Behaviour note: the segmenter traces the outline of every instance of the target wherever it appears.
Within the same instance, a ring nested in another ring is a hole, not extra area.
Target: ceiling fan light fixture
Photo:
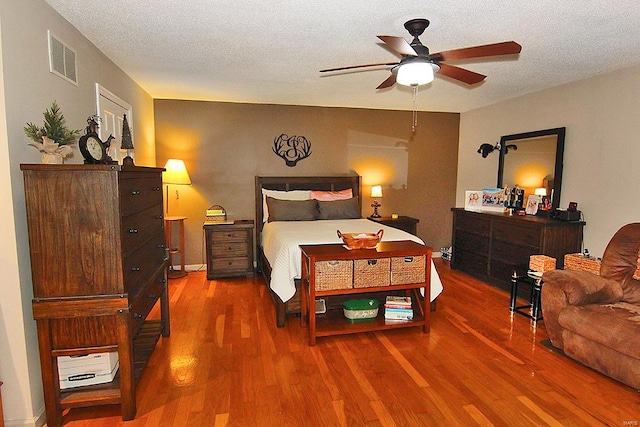
[[[418,86],[430,83],[434,80],[434,72],[438,71],[439,67],[437,65],[430,62],[422,61],[415,61],[400,65],[397,71],[397,77],[396,82],[401,85],[408,86]]]

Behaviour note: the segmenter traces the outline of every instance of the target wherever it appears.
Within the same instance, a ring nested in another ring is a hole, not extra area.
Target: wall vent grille
[[[67,46],[48,31],[49,59],[50,72],[77,86],[77,76],[76,53],[75,51]]]

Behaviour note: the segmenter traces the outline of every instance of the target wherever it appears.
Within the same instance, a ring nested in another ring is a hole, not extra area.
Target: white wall
[[[587,223],[584,232],[584,245],[593,255],[601,256],[609,240],[618,228],[627,223],[640,221],[640,200],[637,196],[640,189],[640,102],[640,65],[524,96],[461,114],[458,173],[456,206],[464,206],[464,191],[495,186],[497,178],[498,153],[494,152],[484,159],[476,151],[482,142],[496,143],[504,135],[557,127],[566,127],[563,179],[560,206],[566,208],[569,201],[577,201]]]
[[[42,112],[50,106],[53,100],[57,100],[70,128],[85,129],[87,117],[96,112],[95,84],[98,83],[131,104],[134,112],[133,132],[136,149],[136,164],[155,166],[155,142],[152,98],[43,0],[1,0],[0,5],[0,43],[2,83],[0,87],[0,196],[3,201],[0,211],[0,219],[5,226],[0,238],[0,269],[2,276],[0,306],[0,381],[4,382],[2,394],[6,425],[32,426],[40,423],[44,408],[35,323],[31,310],[32,289],[22,173],[19,168],[20,163],[40,163],[40,153],[28,144],[22,128],[27,121],[42,124]],[[76,51],[78,66],[78,87],[48,72],[47,30],[51,30],[56,36]],[[82,163],[82,157],[75,146],[73,158],[66,159],[68,163]]]

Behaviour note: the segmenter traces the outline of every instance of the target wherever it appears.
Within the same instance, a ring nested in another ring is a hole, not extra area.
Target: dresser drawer
[[[493,238],[518,244],[522,244],[537,248],[539,247],[541,239],[541,229],[528,227],[517,224],[512,224],[497,222],[493,226]]]
[[[249,250],[247,242],[222,242],[220,243],[214,243],[211,248],[212,255],[217,258],[240,257],[248,257]]]
[[[244,242],[248,241],[248,231],[246,230],[230,229],[232,230],[220,231],[215,231],[211,233],[211,238],[215,245],[217,243],[236,242]]]
[[[137,250],[142,245],[150,239],[158,236],[163,235],[163,220],[162,205],[158,205],[122,218],[122,231],[123,253],[126,255]]]
[[[146,287],[139,292],[131,303],[130,318],[132,329],[135,334],[161,295],[165,285],[164,276],[163,272],[161,272],[153,280],[148,283]]]
[[[123,269],[124,285],[125,291],[131,294],[136,294],[138,291],[137,287],[147,282],[158,268],[164,263],[166,252],[164,248],[164,237],[161,235],[153,238],[146,243],[139,249],[123,258]]]
[[[150,177],[126,179],[121,179],[120,184],[120,200],[122,208],[122,215],[124,216],[147,208],[156,205],[162,205],[163,201],[161,177],[151,176]]]
[[[473,213],[468,213],[464,215],[458,214],[455,218],[455,226],[456,230],[464,230],[472,232],[481,235],[485,236],[489,236],[491,228],[491,223],[489,219],[482,218],[473,216]]]

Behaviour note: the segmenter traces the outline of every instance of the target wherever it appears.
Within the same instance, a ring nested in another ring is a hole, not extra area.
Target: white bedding
[[[301,272],[301,253],[299,245],[312,244],[341,243],[342,241],[337,235],[336,231],[339,230],[344,233],[376,233],[380,228],[384,230],[382,241],[411,240],[424,245],[424,242],[418,237],[400,230],[373,222],[366,219],[346,219],[342,220],[294,221],[264,223],[262,234],[262,244],[264,253],[272,268],[270,288],[285,302],[292,298],[295,293],[294,279],[300,278]],[[433,301],[442,291],[442,283],[432,261],[431,270],[431,291],[430,300]]]

